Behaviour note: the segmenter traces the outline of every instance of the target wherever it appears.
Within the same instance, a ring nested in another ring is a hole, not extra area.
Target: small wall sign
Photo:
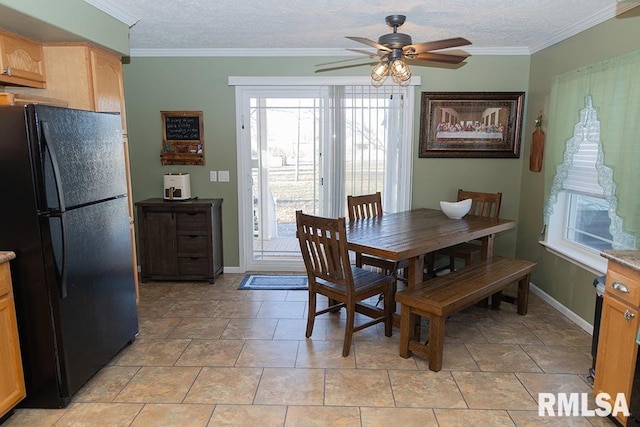
[[[161,111],[162,131],[162,140],[161,161],[163,165],[204,165],[204,147],[203,116],[202,111]]]

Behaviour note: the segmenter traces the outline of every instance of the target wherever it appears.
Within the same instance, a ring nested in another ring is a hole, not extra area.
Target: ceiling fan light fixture
[[[403,84],[403,83],[407,84],[411,78],[411,71],[408,65],[401,59],[397,59],[392,62],[390,67],[390,71],[394,82],[398,84]]]
[[[388,61],[383,61],[373,67],[371,74],[372,84],[377,87],[382,85],[384,81],[389,74],[390,65]]]
[[[412,74],[409,66],[406,61],[410,61],[412,65],[427,65],[431,62],[439,62],[449,64],[464,64],[464,60],[470,55],[465,52],[458,53],[453,51],[441,52],[436,51],[472,44],[467,39],[460,37],[431,41],[414,44],[410,35],[397,32],[398,28],[404,24],[407,16],[401,15],[389,15],[384,19],[388,26],[392,27],[393,32],[380,36],[377,42],[364,37],[346,36],[349,39],[377,49],[375,53],[357,49],[347,49],[367,55],[371,59],[376,58],[380,61],[371,70],[372,85],[377,87],[382,85],[390,74],[395,83],[404,86],[410,85]],[[334,68],[342,68],[365,65],[364,63]],[[342,60],[318,65],[327,65],[349,60]],[[327,71],[335,69],[332,67],[317,71]]]
[[[376,81],[380,81],[384,80],[387,76],[389,72],[389,68],[390,66],[388,62],[384,61],[385,62],[381,62],[372,68],[371,76],[372,80]]]

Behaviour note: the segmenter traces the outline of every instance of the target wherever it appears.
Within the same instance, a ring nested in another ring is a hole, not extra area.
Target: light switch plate
[[[218,171],[218,178],[220,182],[229,182],[230,180],[230,175],[229,171]]]
[[[210,182],[216,182],[218,180],[217,175],[217,171],[210,171]]]

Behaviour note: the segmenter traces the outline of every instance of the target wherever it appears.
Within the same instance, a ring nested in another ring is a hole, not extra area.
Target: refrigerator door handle
[[[41,124],[43,132],[43,142],[45,146],[52,166],[54,178],[54,182],[56,187],[56,191],[59,210],[65,212],[64,197],[58,164],[56,155],[54,151],[47,141],[51,140],[49,128],[49,124],[45,121],[42,121]]]
[[[61,238],[62,253],[61,256],[61,264],[58,268],[58,288],[60,296],[60,299],[65,299],[67,295],[68,268],[67,267],[67,233],[65,223],[65,212],[57,212],[49,215],[50,218],[57,218],[60,220]]]
[[[51,140],[50,135],[49,126],[46,121],[42,121],[41,124],[44,138],[42,138],[52,166],[54,182],[56,187],[56,192],[59,209],[59,211],[49,212],[47,216],[52,217],[59,218],[60,222],[62,246],[61,266],[59,266],[59,278],[58,287],[61,299],[67,298],[67,242],[65,222],[65,209],[63,189],[62,188],[59,169],[56,155],[52,148],[47,142]]]

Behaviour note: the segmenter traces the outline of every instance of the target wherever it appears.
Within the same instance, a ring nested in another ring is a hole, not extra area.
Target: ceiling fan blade
[[[369,51],[358,49],[353,49],[347,48],[346,50],[366,55],[371,58],[375,58],[380,59],[383,57],[380,54],[371,52]]]
[[[418,54],[428,52],[428,51],[444,49],[454,47],[463,46],[473,44],[466,39],[459,37],[456,38],[445,39],[428,42],[421,43],[410,45],[403,47],[403,50],[405,54],[413,53]]]
[[[368,62],[361,63],[357,64],[341,65],[330,67],[323,68],[319,69],[316,70],[315,73],[322,72],[331,71],[349,68],[367,65],[372,66],[379,63],[377,61],[375,62],[368,61]]]
[[[417,60],[428,61],[441,62],[453,64],[457,64],[463,62],[469,55],[455,55],[440,53],[436,53],[429,52],[416,55],[412,60]]]
[[[363,37],[351,36],[346,36],[346,38],[368,45],[375,48],[380,51],[389,52],[391,51],[391,49],[372,40]]]
[[[316,67],[324,66],[347,62],[352,61],[361,60],[365,59],[361,57],[357,57],[355,58],[351,58],[342,60],[334,61],[323,63],[315,64]]]

